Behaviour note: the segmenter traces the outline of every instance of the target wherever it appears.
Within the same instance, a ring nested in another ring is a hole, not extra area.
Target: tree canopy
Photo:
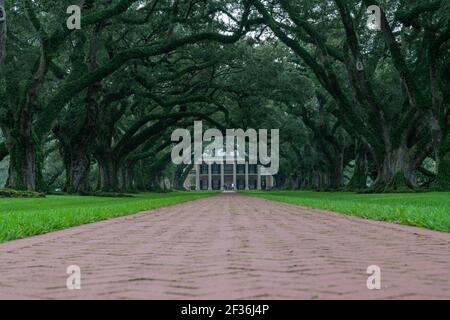
[[[170,160],[171,134],[175,128],[191,129],[195,120],[203,120],[209,127],[223,130],[227,128],[280,128],[281,168],[275,179],[278,188],[339,189],[379,192],[428,189],[450,190],[450,4],[438,0],[388,1],[325,0],[313,1],[269,0],[80,0],[76,2],[64,0],[0,0],[0,72],[0,182],[13,189],[48,191],[60,188],[68,192],[157,190],[167,178],[175,188],[179,188],[192,166],[174,166]],[[81,29],[69,30],[67,8],[75,4],[81,8]],[[379,29],[368,28],[371,5],[380,8]]]

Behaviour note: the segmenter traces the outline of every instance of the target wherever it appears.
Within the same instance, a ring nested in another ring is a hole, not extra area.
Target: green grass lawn
[[[214,192],[174,192],[172,193],[149,193],[139,194],[129,198],[116,198],[81,196],[49,196],[45,198],[18,199],[14,198],[0,198],[0,242],[4,242],[85,224],[117,217],[179,203],[194,200],[215,194]]]
[[[244,194],[287,203],[313,208],[317,208],[356,216],[374,220],[387,221],[396,223],[421,227],[446,232],[450,232],[450,193],[418,193],[396,194],[375,194],[335,193],[296,191],[287,191],[255,192],[251,191]]]

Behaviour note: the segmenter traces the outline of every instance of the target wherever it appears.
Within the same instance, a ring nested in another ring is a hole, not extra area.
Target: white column
[[[224,162],[220,164],[221,168],[221,185],[220,183],[221,187],[220,186],[221,190],[224,190],[225,189],[224,182],[224,172],[225,160]]]
[[[212,190],[212,164],[208,164],[208,190]]]
[[[196,167],[196,190],[200,190],[200,165],[197,164]]]
[[[233,162],[233,183],[236,190],[237,188],[237,166],[236,162],[237,161]]]
[[[257,165],[257,190],[261,190],[261,169],[260,165]]]
[[[245,164],[245,190],[249,190],[249,165],[247,161]]]

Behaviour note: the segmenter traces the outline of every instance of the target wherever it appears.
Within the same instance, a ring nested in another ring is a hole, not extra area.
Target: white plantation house
[[[230,190],[234,189],[239,190],[267,190],[273,188],[274,184],[274,180],[272,175],[263,175],[262,171],[263,165],[251,164],[246,160],[244,164],[235,160],[233,163],[226,162],[221,164],[204,162],[204,163],[195,165],[185,180],[184,187],[189,190]],[[207,158],[206,154],[203,159]],[[223,153],[222,149],[219,153]]]
[[[272,176],[261,175],[261,165],[241,164],[237,164],[236,162],[233,164],[206,164],[196,165],[187,178],[184,185],[186,189],[205,190],[231,190],[234,185],[237,190],[254,190],[271,189],[274,184],[274,180]]]

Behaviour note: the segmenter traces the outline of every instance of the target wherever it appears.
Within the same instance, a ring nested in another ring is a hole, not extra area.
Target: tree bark
[[[343,169],[343,160],[344,156],[343,153],[338,153],[340,154],[336,154],[336,156],[333,162],[332,161],[332,166],[331,171],[329,175],[329,181],[326,183],[330,189],[335,190],[336,190],[340,189],[342,185]]]
[[[7,132],[6,137],[6,143],[10,156],[9,169],[9,173],[7,187],[18,190],[31,190],[46,191],[45,183],[44,183],[41,171],[42,165],[42,157],[39,145],[33,140],[31,136],[23,133],[21,134],[16,134],[11,132]]]
[[[191,165],[183,166],[179,166],[179,168],[176,173],[176,180],[174,181],[175,187],[178,190],[184,190],[184,183],[189,174],[193,167],[193,164],[189,164]]]
[[[128,163],[128,162],[124,165],[118,170],[120,178],[118,182],[118,189],[122,192],[126,192],[135,191],[135,189],[133,183],[133,168],[134,164],[132,163]]]
[[[8,150],[5,143],[3,142],[4,143],[0,143],[0,161],[2,161],[8,154]]]
[[[0,0],[0,70],[1,70],[4,59],[6,55],[6,38],[7,32],[6,13],[4,1],[5,0]]]
[[[450,132],[442,143],[438,154],[437,165],[437,175],[435,180],[432,185],[432,189],[439,191],[450,191]]]
[[[355,164],[354,173],[348,185],[347,184],[347,189],[353,191],[357,191],[365,189],[367,186],[368,164],[367,153],[363,145],[359,144],[357,147],[357,150],[355,160]]]
[[[86,150],[80,145],[72,149],[68,147],[64,148],[63,146],[62,151],[66,172],[66,180],[65,191],[69,193],[81,193],[89,191],[89,177],[91,160]]]
[[[98,157],[97,157],[100,173],[100,185],[101,191],[108,192],[114,192],[118,191],[118,167],[116,162],[112,154],[107,152]]]
[[[377,168],[378,174],[372,190],[378,192],[407,192],[412,190],[410,189],[417,189],[416,177],[415,172],[414,161],[409,156],[407,146],[403,146],[386,153],[381,163],[379,163]]]

